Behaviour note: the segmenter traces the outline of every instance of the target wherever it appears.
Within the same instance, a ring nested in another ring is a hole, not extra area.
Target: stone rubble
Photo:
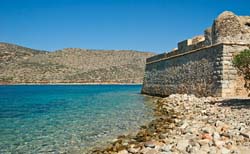
[[[91,152],[95,154],[180,154],[178,153],[186,154],[190,153],[195,154],[250,154],[250,106],[246,106],[243,108],[235,108],[231,106],[226,106],[222,104],[226,101],[221,98],[206,97],[198,98],[193,95],[182,94],[174,94],[164,98],[158,98],[155,102],[157,106],[155,112],[157,116],[148,126],[142,126],[138,133],[135,135],[119,136],[114,142],[104,149],[96,149]]]

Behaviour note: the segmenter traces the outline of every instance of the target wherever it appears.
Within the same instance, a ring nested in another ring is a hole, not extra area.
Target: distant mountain
[[[69,48],[52,52],[37,50],[6,43],[0,43],[0,84],[17,83],[142,83],[146,58],[154,55],[153,53],[124,50],[90,50],[75,48]]]

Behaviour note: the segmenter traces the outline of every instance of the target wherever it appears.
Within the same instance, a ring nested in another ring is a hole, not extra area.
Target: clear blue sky
[[[143,51],[152,51],[158,53],[164,52],[176,47],[177,42],[199,34],[203,34],[203,30],[211,25],[214,18],[216,18],[222,11],[227,10],[232,11],[240,15],[250,15],[250,0],[0,0],[0,42],[8,42],[32,48],[52,51],[58,49],[73,47],[95,49],[131,49]]]

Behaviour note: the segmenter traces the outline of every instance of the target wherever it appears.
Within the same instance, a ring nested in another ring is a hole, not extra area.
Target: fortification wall
[[[198,96],[220,96],[222,92],[220,88],[221,87],[220,76],[223,68],[221,66],[221,60],[223,52],[223,45],[219,45],[209,48],[205,48],[200,50],[182,55],[171,57],[157,61],[149,63],[146,66],[143,88],[142,89],[142,93],[149,94],[149,95],[166,96],[175,93],[183,94],[184,93],[194,94]]]
[[[148,60],[145,71],[144,82],[142,90],[142,93],[151,95],[160,96],[167,96],[171,94],[177,93],[182,94],[194,94],[197,96],[216,96],[221,97],[247,96],[247,91],[244,87],[244,80],[242,76],[239,76],[235,67],[233,67],[232,61],[233,57],[241,51],[245,49],[249,49],[249,46],[244,44],[225,44],[221,43],[212,46],[201,48],[198,50],[192,50],[188,52],[182,54],[165,57],[161,55],[161,59],[151,59],[151,61]]]
[[[247,92],[244,86],[244,82],[243,77],[238,75],[236,68],[233,67],[232,60],[234,56],[244,49],[249,49],[250,39],[250,17],[240,17],[235,15],[231,12],[224,12],[215,20],[211,28],[206,29],[203,36],[199,36],[178,43],[178,48],[174,49],[170,52],[157,55],[147,59],[142,93],[151,95],[166,96],[176,93],[184,94],[182,93],[194,94],[198,96],[242,96],[247,96]]]

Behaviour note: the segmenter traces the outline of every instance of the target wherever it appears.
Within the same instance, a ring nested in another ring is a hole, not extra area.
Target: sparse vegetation
[[[250,92],[250,50],[248,49],[243,51],[239,54],[234,57],[233,62],[234,65],[237,69],[239,73],[239,74],[243,75],[245,80],[245,85],[244,85]]]
[[[33,82],[51,83],[64,82],[99,82],[108,82],[131,83],[137,83],[142,82],[145,64],[145,59],[153,55],[152,53],[123,50],[118,51],[110,50],[90,50],[74,48],[69,48],[52,52],[41,51],[4,43],[0,43],[0,74],[1,82],[15,83],[26,82],[32,83]],[[11,76],[14,78],[9,78]]]

